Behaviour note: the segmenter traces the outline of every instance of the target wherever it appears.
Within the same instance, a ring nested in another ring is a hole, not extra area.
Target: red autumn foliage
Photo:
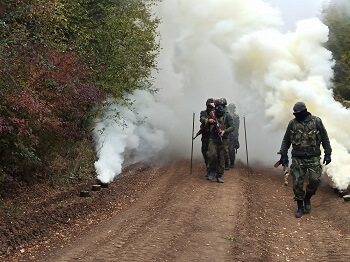
[[[30,152],[29,156],[38,155],[35,150],[45,148],[55,140],[80,138],[86,136],[86,125],[89,120],[87,112],[98,102],[102,100],[102,96],[97,87],[92,84],[93,80],[90,75],[87,68],[73,52],[67,53],[58,53],[54,49],[44,55],[41,49],[40,52],[19,52],[20,55],[13,60],[17,63],[11,63],[5,59],[0,74],[3,80],[0,92],[0,141],[8,147],[9,151],[5,150],[0,151],[0,156],[7,161],[18,161],[18,156],[26,157]],[[41,152],[38,156],[46,154]]]

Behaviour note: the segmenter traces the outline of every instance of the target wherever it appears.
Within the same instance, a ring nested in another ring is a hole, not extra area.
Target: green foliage
[[[329,40],[325,46],[333,53],[333,56],[336,61],[334,68],[335,75],[334,78],[334,91],[336,99],[342,102],[346,107],[347,105],[343,100],[350,100],[350,29],[350,15],[346,7],[349,4],[345,1],[342,0],[340,1],[330,3],[324,11],[323,16],[323,20],[325,24],[329,27],[330,33]]]
[[[116,98],[123,98],[124,94],[129,93],[136,89],[152,88],[151,71],[157,69],[156,58],[159,52],[159,44],[156,40],[157,34],[156,30],[159,23],[159,19],[155,18],[151,12],[151,8],[157,1],[104,0],[91,0],[84,3],[87,16],[85,20],[79,21],[85,25],[86,35],[81,39],[81,45],[86,45],[86,47],[96,59],[94,68],[98,76],[98,84],[108,96]]]
[[[156,4],[157,0],[33,0],[2,0],[0,4],[0,161],[3,174],[10,174],[16,176],[29,176],[29,173],[38,175],[38,170],[45,170],[48,174],[68,172],[75,175],[77,168],[68,168],[75,160],[70,158],[67,167],[58,168],[57,159],[64,160],[66,155],[65,151],[61,149],[61,145],[72,145],[83,140],[91,140],[91,124],[96,112],[95,111],[106,97],[118,98],[125,102],[124,95],[136,89],[142,88],[152,90],[151,72],[157,69],[156,58],[159,51],[159,44],[157,40],[157,27],[160,21],[152,13],[152,6]],[[79,170],[87,170],[85,161],[78,161]],[[52,172],[44,166],[57,166],[56,172]]]

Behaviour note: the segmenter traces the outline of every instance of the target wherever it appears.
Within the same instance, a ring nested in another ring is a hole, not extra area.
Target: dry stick
[[[247,139],[246,128],[245,115],[243,118],[244,122],[244,126],[245,140],[246,151],[246,155],[247,167],[249,167],[248,154],[248,150]]]
[[[191,159],[190,170],[190,174],[192,174],[192,167],[193,155],[193,151],[194,135],[194,124],[195,118],[195,114],[193,111],[193,120],[192,131],[191,144],[192,142],[191,149]]]

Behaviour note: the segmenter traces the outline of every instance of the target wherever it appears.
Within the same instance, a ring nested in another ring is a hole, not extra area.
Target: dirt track
[[[23,261],[33,260],[38,261],[181,261],[343,261],[350,261],[350,203],[344,201],[327,186],[322,186],[313,200],[312,213],[304,216],[300,219],[294,218],[295,204],[292,200],[292,189],[283,185],[283,175],[278,175],[274,169],[253,171],[241,166],[225,172],[225,184],[207,181],[204,176],[204,167],[201,161],[193,164],[193,173],[189,176],[189,161],[180,161],[170,165],[144,170],[135,175],[123,176],[104,191],[96,192],[88,201],[100,207],[92,209],[93,214],[80,218],[76,218],[73,223],[55,232],[43,242],[9,259]],[[80,206],[84,204],[84,200],[80,200]]]

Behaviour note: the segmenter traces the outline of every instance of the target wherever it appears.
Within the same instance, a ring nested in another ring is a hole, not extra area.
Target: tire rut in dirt
[[[348,242],[350,239],[349,218],[350,206],[332,192],[329,186],[321,186],[317,193],[312,199],[312,210],[310,214],[304,214],[302,218],[298,219],[293,216],[296,209],[296,204],[293,200],[293,193],[291,183],[285,187],[282,174],[276,175],[274,171],[262,170],[262,173],[256,172],[251,173],[249,178],[245,178],[245,191],[247,202],[246,212],[242,212],[237,225],[237,229],[244,236],[242,242],[237,244],[237,261],[298,261],[302,262],[307,261],[346,261],[349,256]]]
[[[231,192],[240,192],[235,185],[214,183],[206,180],[203,175],[205,171],[201,164],[195,163],[195,174],[188,175],[188,161],[175,163],[170,166],[159,168],[156,172],[158,178],[153,187],[144,194],[142,198],[129,209],[90,232],[88,236],[81,240],[85,244],[83,245],[78,241],[72,244],[75,248],[67,248],[59,252],[52,260],[67,261],[73,261],[79,259],[87,259],[97,261],[115,261],[116,257],[120,261],[231,261],[232,257],[230,253],[232,242],[226,239],[231,235],[235,224],[236,212],[231,205],[239,197]],[[94,239],[87,244],[89,236]],[[232,208],[232,212],[226,211]],[[233,181],[233,177],[229,178]]]

